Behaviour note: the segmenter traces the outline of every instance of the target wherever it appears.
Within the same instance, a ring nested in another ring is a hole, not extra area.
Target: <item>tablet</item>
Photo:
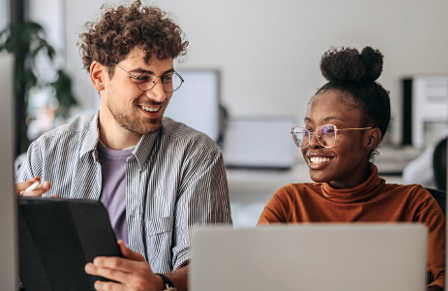
[[[94,281],[99,280],[107,280],[100,277],[92,276],[85,273],[84,268],[87,262],[92,262],[96,256],[122,256],[118,245],[105,208],[100,201],[70,199],[18,197],[19,247],[19,269],[20,279],[26,291],[76,290],[94,290]]]

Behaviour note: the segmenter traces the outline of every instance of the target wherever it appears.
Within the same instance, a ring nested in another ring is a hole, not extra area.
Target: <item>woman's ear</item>
[[[104,82],[107,75],[107,72],[105,66],[95,61],[93,61],[90,67],[90,73],[91,81],[95,89],[95,90],[99,92],[103,90],[105,86]]]
[[[381,142],[382,134],[380,129],[376,127],[368,130],[367,131],[365,137],[365,141],[366,149],[369,151],[373,150],[378,147],[379,143]]]

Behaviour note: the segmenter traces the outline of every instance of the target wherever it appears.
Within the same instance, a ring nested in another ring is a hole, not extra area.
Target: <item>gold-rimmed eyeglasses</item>
[[[164,75],[160,76],[156,76],[155,74],[148,72],[144,72],[137,76],[126,70],[117,64],[114,64],[118,67],[124,71],[131,76],[134,80],[139,90],[145,92],[149,91],[154,88],[159,78],[161,79],[164,91],[168,93],[171,93],[179,89],[184,81],[182,77],[178,73],[174,71]]]
[[[313,136],[317,133],[317,139],[320,145],[325,148],[333,148],[336,142],[337,133],[343,130],[367,130],[373,127],[355,128],[337,128],[336,125],[330,124],[326,124],[318,127],[314,130],[310,130],[303,127],[293,127],[291,130],[292,137],[294,142],[298,148],[304,149],[308,147]]]

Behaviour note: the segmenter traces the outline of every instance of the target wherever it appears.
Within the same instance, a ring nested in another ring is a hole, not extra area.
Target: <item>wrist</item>
[[[159,279],[158,281],[160,282],[161,280],[163,287],[163,289],[159,289],[159,290],[168,291],[177,291],[174,285],[168,277],[163,274],[155,274]]]
[[[166,288],[165,283],[164,285],[163,279],[159,276],[157,275],[159,274],[155,274],[156,276],[155,275],[155,280],[154,284],[155,290],[157,290],[164,291]]]

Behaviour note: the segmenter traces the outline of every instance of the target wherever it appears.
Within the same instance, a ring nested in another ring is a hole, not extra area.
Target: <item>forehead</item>
[[[170,59],[164,59],[162,60],[158,59],[156,53],[153,53],[148,63],[144,62],[145,52],[140,46],[136,46],[130,50],[126,58],[121,62],[127,63],[132,66],[135,67],[145,68],[150,70],[159,69],[163,71],[173,68],[173,59],[169,58]]]
[[[340,93],[332,91],[325,91],[315,96],[314,96],[308,107],[305,119],[306,122],[311,122],[317,125],[328,123],[342,123],[351,126],[357,126],[361,125],[362,115],[362,111],[351,97],[343,97]]]

